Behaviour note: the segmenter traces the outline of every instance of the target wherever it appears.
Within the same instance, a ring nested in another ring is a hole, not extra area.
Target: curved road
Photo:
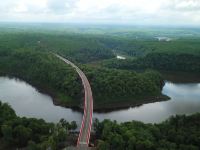
[[[89,82],[86,76],[85,75],[78,67],[68,60],[59,55],[55,54],[54,55],[66,63],[72,66],[76,70],[80,77],[82,81],[82,83],[84,87],[85,98],[84,103],[84,113],[81,126],[77,143],[77,147],[81,148],[87,148],[89,144],[90,134],[91,129],[92,125],[93,107],[93,100],[91,87]]]

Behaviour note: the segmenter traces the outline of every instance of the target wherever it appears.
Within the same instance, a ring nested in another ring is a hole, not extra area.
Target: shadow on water
[[[98,118],[100,120],[108,119],[115,120],[119,122],[124,122],[128,121],[135,120],[141,121],[147,123],[157,123],[166,120],[169,116],[177,114],[191,114],[196,112],[200,112],[200,82],[187,83],[187,82],[171,82],[167,81],[163,89],[163,94],[168,95],[172,99],[168,101],[157,102],[146,104],[120,110],[115,110],[111,112],[102,112],[100,113],[94,112],[94,118]],[[8,102],[13,108],[19,116],[42,118],[49,122],[58,122],[62,117],[68,121],[77,121],[78,124],[80,124],[82,119],[82,113],[79,111],[73,110],[69,108],[65,108],[58,106],[54,105],[52,99],[49,95],[44,94],[40,92],[32,86],[21,80],[14,78],[0,77],[0,99],[4,102]],[[188,77],[187,78],[188,82]]]
[[[164,71],[161,71],[161,73],[163,76],[165,80],[175,83],[200,83],[200,74],[191,73],[181,72]]]

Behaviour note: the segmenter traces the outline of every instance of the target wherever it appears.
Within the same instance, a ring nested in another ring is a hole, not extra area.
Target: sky
[[[154,25],[193,25],[197,26],[200,25],[200,0],[0,0],[0,22],[53,22],[92,23],[124,24],[131,24]]]

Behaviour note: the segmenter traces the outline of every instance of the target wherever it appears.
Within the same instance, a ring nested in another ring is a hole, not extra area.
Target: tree
[[[71,130],[73,130],[77,129],[77,125],[75,121],[72,121],[70,127]]]
[[[135,150],[136,148],[136,138],[133,136],[129,138],[128,143],[127,149],[130,150]]]
[[[22,146],[26,146],[28,143],[28,142],[31,138],[32,132],[30,128],[27,128],[21,125],[18,125],[18,126],[14,128],[13,135],[16,140],[18,145]]]
[[[122,137],[120,136],[122,135],[117,134],[113,134],[110,139],[110,143],[111,149],[116,150],[122,150],[124,147],[124,142]]]
[[[3,135],[4,140],[8,143],[11,143],[13,141],[12,128],[12,127],[8,125],[4,125],[1,127],[1,131]]]
[[[109,150],[110,148],[109,149],[109,144],[107,142],[100,140],[99,140],[97,145],[97,149],[100,150]]]

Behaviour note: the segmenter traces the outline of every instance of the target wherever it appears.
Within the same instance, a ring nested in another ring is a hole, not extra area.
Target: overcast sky
[[[29,22],[72,22],[95,23],[102,23],[133,24],[156,25],[200,25],[200,0],[0,0],[0,21]]]

